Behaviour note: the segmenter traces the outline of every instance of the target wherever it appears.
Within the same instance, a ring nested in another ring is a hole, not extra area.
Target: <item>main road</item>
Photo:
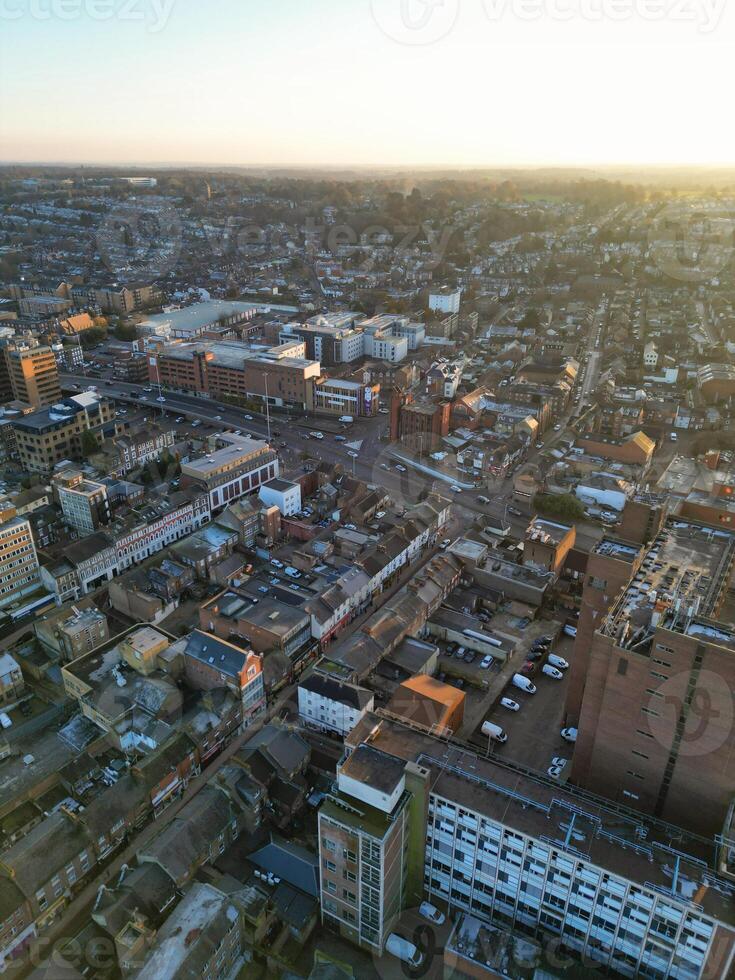
[[[282,457],[284,476],[297,473],[305,464],[305,453],[311,460],[342,464],[345,471],[368,483],[376,483],[386,488],[394,504],[410,505],[431,490],[454,500],[454,504],[470,524],[480,515],[495,520],[504,519],[514,537],[522,539],[533,512],[529,504],[518,503],[512,496],[513,482],[511,478],[501,481],[491,491],[483,487],[457,494],[451,491],[447,482],[407,467],[404,473],[397,469],[392,447],[386,440],[388,421],[385,415],[356,420],[351,426],[340,426],[336,420],[303,415],[289,417],[280,409],[278,414],[270,412],[270,442]],[[73,386],[81,390],[93,385],[106,397],[130,404],[145,412],[147,418],[155,418],[156,413],[180,416],[191,422],[198,420],[212,430],[238,430],[259,439],[268,440],[268,421],[264,413],[240,408],[215,400],[181,392],[165,390],[162,402],[158,401],[158,386],[135,384],[80,375],[62,374],[61,379],[63,387]],[[578,544],[583,548],[590,547],[602,535],[601,527],[585,522],[577,527]],[[182,439],[194,439],[206,434],[207,428],[192,428],[183,423],[180,433]],[[323,439],[314,439],[311,433],[322,430]],[[479,501],[480,496],[490,497],[490,504]],[[345,442],[335,440],[335,435],[344,436]],[[521,511],[514,515],[509,508]]]

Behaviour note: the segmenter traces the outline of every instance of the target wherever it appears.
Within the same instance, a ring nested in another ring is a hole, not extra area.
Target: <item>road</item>
[[[446,481],[409,469],[404,474],[396,470],[392,445],[380,438],[387,435],[388,419],[384,414],[368,419],[358,419],[350,426],[341,426],[336,419],[302,415],[296,419],[272,412],[270,420],[271,442],[281,456],[283,475],[299,472],[305,464],[301,454],[307,453],[312,460],[343,464],[344,471],[370,483],[376,483],[386,489],[394,506],[410,506],[431,490],[453,499],[465,521],[473,521],[478,516],[495,519],[505,518],[514,536],[522,539],[532,514],[530,507],[513,500],[513,479],[497,480],[491,489],[484,485],[474,490],[453,495]],[[65,386],[73,384],[83,389],[93,383],[104,396],[133,405],[149,418],[157,413],[184,417],[191,421],[198,419],[205,424],[195,430],[186,422],[178,428],[181,440],[201,438],[211,432],[237,429],[256,438],[268,439],[268,422],[264,414],[187,394],[166,391],[164,403],[157,402],[156,389],[145,393],[144,385],[115,381],[109,385],[102,379],[66,374],[60,377]],[[602,536],[598,525],[585,523],[578,526],[578,542],[581,547],[588,547]],[[322,431],[325,437],[320,440],[308,437],[312,431]],[[520,516],[507,512],[509,506],[523,510]],[[533,448],[527,458],[532,462],[540,454]],[[480,503],[479,496],[491,497],[490,504]],[[336,441],[334,435],[345,436],[346,442]],[[145,394],[145,401],[136,396]],[[594,335],[590,342],[594,346]]]

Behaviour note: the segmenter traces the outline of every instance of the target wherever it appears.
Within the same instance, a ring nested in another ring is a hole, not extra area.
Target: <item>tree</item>
[[[534,498],[533,503],[536,510],[540,513],[550,516],[572,521],[582,519],[584,515],[584,506],[580,500],[571,494],[552,495],[548,494],[537,494]]]
[[[83,431],[81,440],[82,452],[85,457],[88,457],[99,450],[99,443],[96,435],[90,428]]]

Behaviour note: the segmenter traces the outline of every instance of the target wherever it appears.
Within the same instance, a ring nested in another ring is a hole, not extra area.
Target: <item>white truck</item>
[[[348,425],[354,423],[354,417],[349,415],[344,415],[339,418],[339,423]]]

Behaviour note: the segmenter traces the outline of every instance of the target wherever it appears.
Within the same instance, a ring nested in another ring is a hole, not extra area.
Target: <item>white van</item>
[[[324,437],[323,433],[319,431],[315,431],[311,433],[311,437],[318,440],[322,440]]]
[[[542,667],[542,672],[543,674],[552,678],[556,680],[562,680],[564,675],[560,670],[548,663]]]
[[[536,687],[528,678],[521,674],[517,673],[513,675],[511,683],[517,688],[524,691],[529,694],[536,694]]]
[[[391,933],[386,943],[386,951],[395,956],[403,962],[407,963],[411,967],[416,968],[420,967],[423,962],[424,957],[414,944],[395,933]]]
[[[285,574],[294,579],[299,579],[302,575],[301,571],[291,566],[287,566],[285,569]]]
[[[556,654],[550,653],[547,658],[547,662],[556,668],[562,671],[568,669],[569,663],[565,659],[561,657]]]
[[[481,730],[481,733],[489,737],[502,744],[506,743],[508,737],[502,727],[488,721],[483,723]]]

